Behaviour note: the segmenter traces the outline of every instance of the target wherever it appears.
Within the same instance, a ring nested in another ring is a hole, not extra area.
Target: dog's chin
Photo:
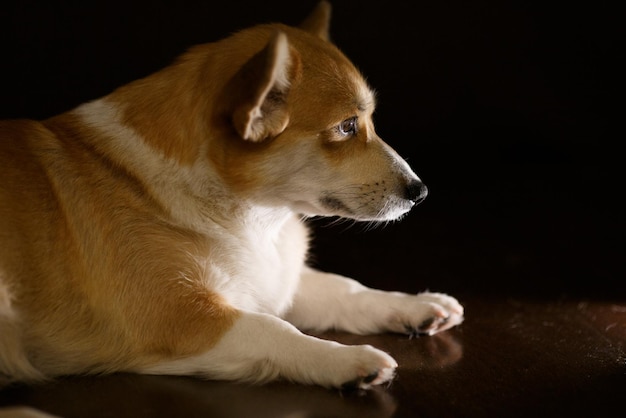
[[[296,202],[293,206],[294,211],[299,213],[307,217],[338,217],[361,222],[384,222],[397,221],[410,212],[411,209],[415,206],[415,202],[403,199],[396,199],[385,201],[381,206],[367,205],[361,205],[357,209],[353,209],[342,201],[332,197],[327,196],[314,203],[303,201]]]
[[[407,215],[415,204],[407,200],[405,205],[389,207],[385,207],[380,211],[373,215],[369,214],[357,214],[349,218],[357,221],[370,222],[386,222],[397,221]]]

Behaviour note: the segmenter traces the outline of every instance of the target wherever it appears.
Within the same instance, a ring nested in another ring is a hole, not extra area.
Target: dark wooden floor
[[[371,286],[415,292],[426,289],[453,293],[466,307],[466,321],[458,328],[430,337],[410,338],[399,335],[357,336],[330,332],[320,336],[351,344],[369,343],[389,352],[400,362],[397,378],[389,385],[367,392],[346,393],[283,383],[255,386],[183,378],[118,375],[103,377],[73,377],[36,387],[16,387],[0,390],[0,406],[28,405],[62,417],[392,417],[608,416],[611,411],[622,410],[626,389],[626,299],[624,291],[624,218],[621,210],[615,211],[601,176],[597,178],[599,196],[591,203],[577,197],[578,186],[553,190],[545,184],[532,194],[519,183],[510,172],[507,180],[517,192],[487,191],[444,193],[435,189],[428,200],[401,222],[368,231],[361,225],[314,223],[317,233],[314,244],[316,266],[356,277]],[[552,171],[534,174],[553,182],[559,177]]]
[[[626,306],[605,302],[570,300],[539,302],[516,298],[488,299],[467,296],[462,298],[468,310],[468,320],[458,329],[428,338],[409,339],[394,335],[359,337],[342,334],[323,335],[346,343],[370,343],[390,352],[400,363],[397,379],[389,386],[363,393],[344,393],[282,383],[256,387],[228,383],[199,381],[191,378],[120,375],[98,378],[71,378],[36,388],[16,388],[0,392],[0,404],[28,404],[64,417],[357,417],[425,417],[578,416],[583,417],[604,416],[623,407],[623,397],[626,389],[624,362],[626,358],[624,341]]]

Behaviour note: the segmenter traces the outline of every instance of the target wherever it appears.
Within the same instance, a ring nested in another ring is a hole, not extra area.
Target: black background
[[[536,297],[589,296],[624,298],[624,261],[625,247],[621,142],[623,111],[618,86],[623,74],[619,59],[623,54],[623,16],[601,2],[577,2],[457,1],[417,2],[392,0],[373,2],[334,0],[331,38],[362,71],[379,95],[375,118],[378,134],[406,158],[430,189],[430,197],[401,222],[373,229],[366,225],[315,221],[314,265],[350,275],[358,273],[362,282],[385,288],[422,289],[489,294],[522,294]],[[0,118],[46,118],[106,94],[114,88],[163,67],[191,45],[219,39],[236,30],[263,22],[299,23],[315,5],[316,0],[216,1],[41,2],[6,0],[0,10],[1,91]]]

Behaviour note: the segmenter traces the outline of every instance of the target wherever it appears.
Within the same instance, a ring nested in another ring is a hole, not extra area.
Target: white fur
[[[426,334],[432,334],[463,322],[463,308],[455,299],[441,293],[423,293],[414,296],[400,292],[388,292],[369,288],[354,280],[334,274],[321,272],[308,268],[303,273],[293,309],[284,317],[301,329],[321,331],[319,330],[337,329],[358,334],[369,334],[385,332],[395,332],[404,333],[419,330]],[[423,327],[424,320],[433,320],[433,324]]]
[[[337,387],[353,382],[363,388],[382,383],[392,378],[397,365],[394,359],[387,354],[368,345],[358,346],[346,346],[335,342],[324,340],[303,334],[290,324],[271,315],[250,313],[245,313],[235,325],[213,349],[201,355],[160,364],[140,371],[149,374],[188,374],[220,379],[239,380],[262,382],[280,377],[297,382],[318,384],[329,387]],[[358,381],[372,375],[377,377],[371,381]]]

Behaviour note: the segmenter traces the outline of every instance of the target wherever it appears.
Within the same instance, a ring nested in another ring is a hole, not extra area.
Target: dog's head
[[[426,188],[404,160],[376,134],[372,117],[375,106],[375,95],[355,66],[330,42],[328,33],[330,10],[329,3],[321,2],[309,17],[297,28],[276,24],[258,26],[241,32],[223,41],[223,50],[229,54],[229,64],[237,69],[222,90],[212,123],[221,133],[210,151],[209,156],[227,185],[236,192],[261,204],[271,206],[282,205],[308,216],[338,216],[359,220],[385,221],[399,218],[426,197]]]

